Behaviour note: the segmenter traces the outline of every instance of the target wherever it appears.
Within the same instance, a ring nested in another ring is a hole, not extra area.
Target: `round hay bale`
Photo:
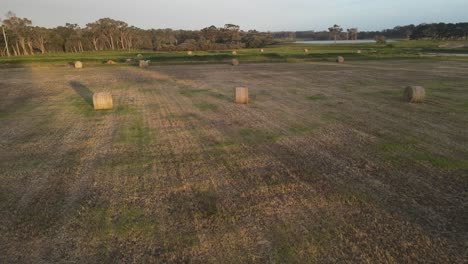
[[[232,51],[232,55],[235,55],[233,56],[237,55],[237,52],[236,51]]]
[[[421,103],[424,101],[425,97],[425,90],[423,87],[419,86],[409,86],[405,88],[404,95],[405,100],[412,103]]]
[[[94,110],[106,110],[111,109],[113,108],[113,104],[112,95],[110,92],[98,92],[93,94],[93,100]]]
[[[304,49],[304,53],[308,53],[310,51],[308,49]]]
[[[109,65],[113,65],[118,64],[116,62],[112,60],[109,60],[105,63]]]
[[[248,104],[248,88],[246,87],[236,87],[234,90],[234,102],[237,104]]]
[[[193,55],[193,52],[192,51],[188,51],[187,54],[189,55]]]
[[[137,57],[138,58],[143,58],[143,55],[142,54],[138,54]]]
[[[344,63],[344,57],[340,56],[337,56],[336,61],[338,63]]]
[[[357,50],[357,53],[360,54],[363,52],[361,50]]]
[[[239,61],[236,59],[232,59],[231,61],[231,65],[234,66],[235,66],[239,65]]]
[[[74,67],[75,69],[79,69],[83,68],[83,66],[82,62],[78,61],[75,61],[74,63]]]
[[[264,51],[264,49],[260,49],[260,52],[263,53]]]
[[[139,67],[144,68],[149,66],[150,62],[150,60],[145,60],[147,61],[143,60],[140,60],[139,63]]]

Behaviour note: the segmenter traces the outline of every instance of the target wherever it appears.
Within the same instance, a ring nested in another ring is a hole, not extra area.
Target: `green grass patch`
[[[142,117],[134,118],[130,124],[125,124],[118,128],[115,138],[115,142],[118,144],[143,145],[149,144],[153,141],[154,133],[151,129],[144,124]]]
[[[40,105],[36,103],[28,101],[28,102],[13,106],[10,108],[5,109],[0,111],[0,118],[3,118],[16,117],[23,114],[30,113],[34,110],[37,109]]]
[[[212,104],[204,102],[200,103],[197,103],[193,105],[199,109],[199,110],[204,111],[214,111],[218,109],[217,105]]]
[[[255,129],[247,128],[243,128],[238,131],[236,136],[233,138],[237,141],[239,141],[246,144],[255,144],[272,142],[276,142],[280,137],[280,135],[274,132],[269,130]]]
[[[146,216],[141,208],[136,207],[126,208],[127,207],[120,208],[115,212],[107,208],[100,207],[90,209],[87,213],[83,215],[86,229],[90,231],[93,238],[101,241],[109,239],[112,236],[116,236],[120,238],[126,238],[134,236],[142,236],[152,240],[156,236],[157,230],[157,224],[154,219]]]
[[[324,100],[328,98],[326,96],[321,94],[316,94],[318,95],[307,96],[306,99],[309,100],[313,101]]]
[[[417,147],[417,141],[401,141],[386,139],[377,145],[378,150],[384,159],[396,164],[401,164],[405,162],[416,162],[428,164],[436,168],[452,170],[468,168],[468,160],[461,160],[428,152]]]
[[[142,175],[146,171],[148,171],[155,162],[155,157],[139,152],[138,154],[130,152],[123,152],[116,156],[111,156],[106,158],[102,160],[101,167],[104,171],[118,171],[120,174],[129,176],[136,175]]]
[[[452,170],[457,169],[468,169],[468,160],[458,160],[443,156],[430,153],[426,152],[418,152],[414,153],[413,158],[417,161],[419,161],[427,163],[434,167],[438,167],[439,168]]]
[[[232,98],[224,94],[217,92],[209,92],[208,95],[215,98],[222,100],[232,100]]]
[[[194,195],[195,199],[194,199],[198,210],[196,211],[199,213],[203,216],[206,217],[211,217],[216,215],[218,211],[217,206],[218,197],[216,192],[213,190],[209,189],[207,190],[196,190]]]
[[[179,90],[179,92],[180,94],[188,97],[192,97],[197,95],[201,93],[207,92],[210,90],[206,89],[187,89],[183,88]]]
[[[293,134],[299,135],[303,135],[308,134],[318,129],[321,126],[318,124],[295,124],[289,127],[289,131]]]

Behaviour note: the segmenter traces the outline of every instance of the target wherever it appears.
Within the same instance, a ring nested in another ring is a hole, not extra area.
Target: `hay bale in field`
[[[344,63],[344,57],[340,56],[337,56],[336,61],[338,63]]]
[[[93,94],[93,100],[94,110],[106,110],[111,109],[113,108],[113,104],[112,95],[110,92],[98,92]]]
[[[357,53],[360,54],[363,52],[361,50],[357,50]]]
[[[139,63],[139,67],[144,68],[144,67],[148,67],[151,61],[149,60],[144,61],[146,60],[140,60]]]
[[[310,51],[308,49],[304,49],[304,53],[308,53]]]
[[[78,61],[75,61],[73,64],[75,69],[79,69],[83,68],[83,66],[82,62]]]
[[[232,59],[231,61],[231,65],[234,66],[235,66],[239,65],[239,61],[236,59]]]
[[[263,53],[264,51],[264,49],[260,49],[260,52]]]
[[[235,55],[233,56],[237,55],[237,52],[236,51],[232,51],[232,55]]]
[[[137,57],[138,58],[143,58],[143,55],[142,54],[138,54]]]
[[[192,51],[188,51],[187,54],[189,55],[193,55],[193,52]]]
[[[248,104],[248,88],[246,87],[236,87],[234,90],[234,102],[237,104]]]
[[[109,60],[105,63],[109,65],[113,65],[118,64],[116,62],[112,60]]]
[[[423,87],[419,86],[409,86],[405,88],[404,95],[405,100],[406,100],[412,103],[420,103],[424,101],[425,97],[425,90]]]

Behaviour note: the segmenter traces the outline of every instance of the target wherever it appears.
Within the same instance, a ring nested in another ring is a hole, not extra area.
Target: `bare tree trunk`
[[[80,40],[79,42],[78,45],[79,43],[79,48],[80,52],[81,52],[85,51],[83,49],[82,43]]]
[[[39,49],[41,50],[41,54],[45,54],[45,44],[44,37],[40,36],[39,37]]]
[[[132,39],[130,36],[127,40],[127,44],[129,51],[133,46]]]
[[[34,55],[33,47],[32,43],[30,39],[28,39],[27,44],[31,55]]]
[[[112,51],[113,50],[115,49],[113,38],[112,35],[110,35],[110,39]]]
[[[19,55],[19,51],[18,53],[16,48],[15,50],[15,46],[12,46],[13,51],[14,55],[14,56],[18,56]]]
[[[18,56],[22,55],[21,54],[18,41],[16,41],[16,51]]]
[[[124,49],[125,49],[125,39],[123,34],[121,34],[120,38],[121,44],[121,48]]]
[[[2,25],[2,29],[5,43],[6,49],[6,53],[9,58],[10,54],[8,44],[7,38],[4,27]]]
[[[19,39],[20,41],[20,45],[23,51],[23,55],[29,55],[28,51],[27,51],[24,37],[20,37]]]
[[[98,42],[97,38],[93,38],[92,41],[95,51],[98,51],[97,40]]]

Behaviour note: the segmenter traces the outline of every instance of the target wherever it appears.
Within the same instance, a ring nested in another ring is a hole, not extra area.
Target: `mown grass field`
[[[293,63],[250,63],[233,67],[226,64],[156,65],[143,69],[129,65],[106,65],[75,70],[62,63],[22,64],[0,69],[0,263],[340,263],[344,262],[397,263],[466,263],[468,160],[468,61],[463,59],[415,58],[356,60],[352,57],[343,64],[316,60]],[[410,104],[402,100],[403,88],[408,85],[423,85],[429,98],[424,104]],[[112,91],[114,110],[94,112],[92,108],[92,92]],[[249,86],[250,105],[235,105],[232,101],[235,86]],[[96,61],[109,57],[103,54]]]

